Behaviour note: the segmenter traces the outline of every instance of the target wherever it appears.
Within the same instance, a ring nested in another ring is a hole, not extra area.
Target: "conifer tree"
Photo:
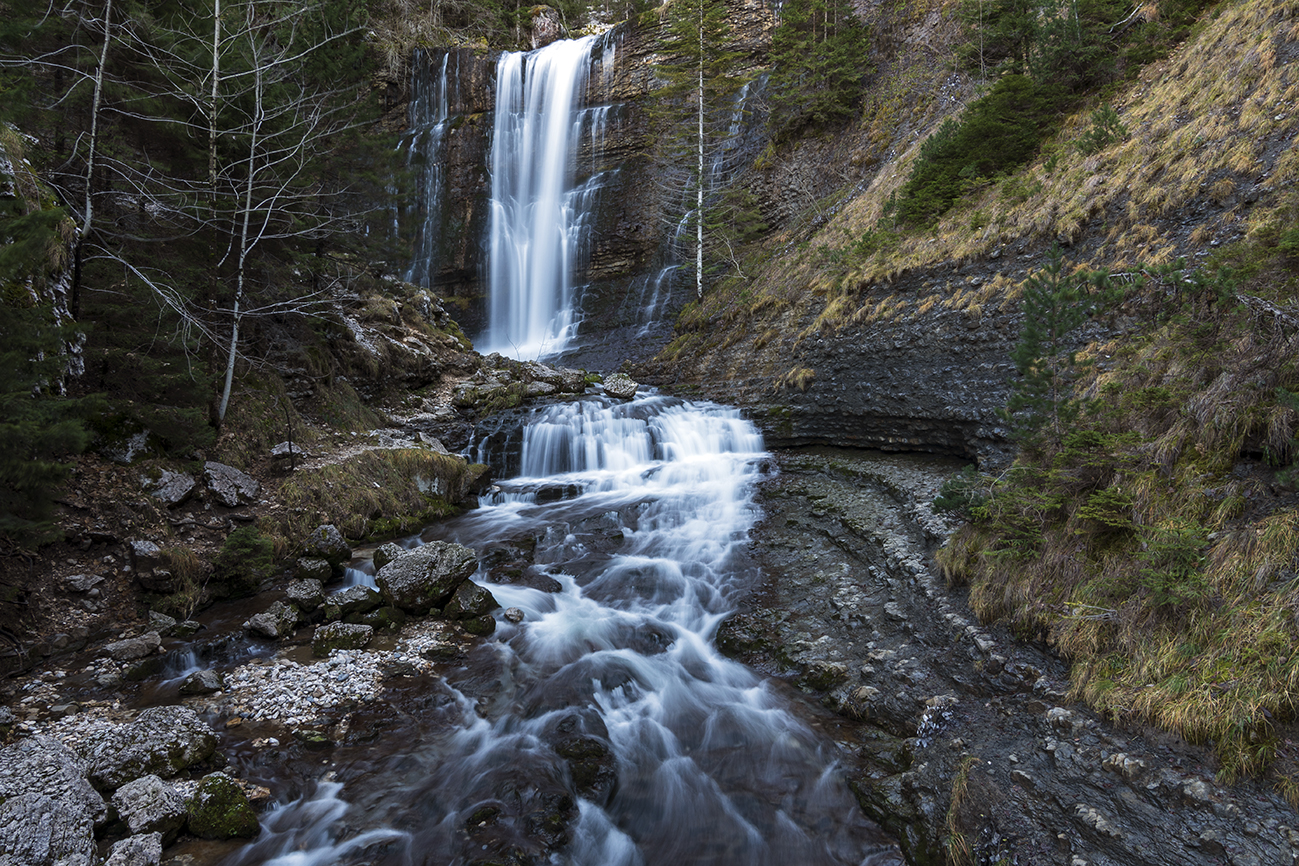
[[[778,136],[790,136],[806,124],[818,125],[850,117],[862,90],[863,81],[868,71],[869,32],[853,13],[848,0],[787,0],[780,6],[779,21],[773,33],[770,54],[772,66],[770,81],[771,123]]]

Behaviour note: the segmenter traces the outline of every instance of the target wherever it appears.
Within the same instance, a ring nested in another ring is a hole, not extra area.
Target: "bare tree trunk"
[[[93,224],[93,179],[98,141],[98,119],[102,96],[102,87],[107,55],[111,37],[111,23],[113,0],[107,0],[104,15],[104,38],[98,65],[95,72],[91,112],[91,126],[88,147],[82,224],[79,229],[75,249],[70,304],[70,314],[75,319],[80,317],[80,295],[84,244]]]

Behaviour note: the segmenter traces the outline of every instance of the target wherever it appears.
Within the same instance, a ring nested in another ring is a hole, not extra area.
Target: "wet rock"
[[[208,460],[204,467],[204,480],[209,490],[220,504],[233,508],[243,505],[256,503],[260,488],[259,482],[234,467]]]
[[[407,551],[393,542],[388,542],[381,545],[374,551],[373,558],[374,568],[379,569],[404,555]]]
[[[503,615],[506,620],[515,624],[522,622],[525,617],[524,611],[517,607],[512,607],[505,610]]]
[[[301,611],[306,612],[314,611],[324,603],[324,595],[321,581],[317,579],[298,579],[291,582],[286,589],[286,595],[288,603],[296,607]]]
[[[84,817],[89,824],[103,823],[108,810],[103,799],[86,778],[86,765],[83,759],[58,740],[37,735],[0,749],[0,802],[8,802],[22,794],[33,794],[52,798],[69,814]]]
[[[93,589],[106,579],[101,575],[92,574],[79,574],[69,576],[64,579],[67,586],[71,591],[83,593],[88,592]]]
[[[327,621],[336,621],[353,614],[362,614],[380,607],[385,599],[377,590],[367,586],[357,585],[327,596],[324,603],[324,614]]]
[[[614,399],[629,400],[634,398],[639,384],[623,373],[615,373],[606,377],[603,382],[605,393]]]
[[[221,677],[215,670],[204,670],[189,674],[181,683],[179,687],[180,694],[186,696],[203,695],[210,694],[222,690],[223,686]]]
[[[157,499],[170,509],[176,507],[187,501],[193,493],[197,485],[196,481],[191,475],[163,470],[156,480],[145,480],[145,486],[151,496]]]
[[[333,622],[316,629],[312,639],[312,653],[317,656],[328,656],[331,651],[337,649],[363,649],[373,637],[373,626],[338,622]]]
[[[191,637],[204,628],[201,623],[193,620],[187,620],[177,624],[172,631],[172,635],[176,637],[183,638]]]
[[[108,644],[104,648],[105,652],[113,659],[117,661],[131,661],[144,658],[157,651],[161,643],[161,638],[157,631],[152,631],[138,637],[125,639]]]
[[[75,747],[76,751],[87,763],[89,781],[100,790],[113,790],[130,781],[152,773],[167,779],[185,768],[207,759],[215,751],[217,740],[211,729],[201,721],[192,708],[181,706],[164,706],[146,709],[133,721],[90,732]]]
[[[385,600],[406,611],[417,614],[424,614],[445,604],[452,594],[477,568],[477,557],[471,549],[455,543],[435,541],[407,553],[379,570],[376,581]]]
[[[328,582],[333,575],[333,570],[328,560],[316,557],[304,557],[298,559],[296,563],[295,578],[302,580],[315,580],[322,584]]]
[[[321,525],[311,532],[306,543],[306,552],[308,557],[326,560],[336,573],[341,573],[342,565],[352,557],[351,548],[339,530],[334,525]]]
[[[500,605],[488,590],[466,579],[455,591],[442,612],[447,619],[460,620],[481,617],[497,609]]]
[[[349,623],[367,625],[377,629],[394,629],[399,627],[407,621],[407,614],[399,608],[391,606],[385,606],[360,614],[350,614],[344,620]]]
[[[249,618],[242,626],[250,632],[272,639],[279,639],[292,636],[298,624],[300,617],[298,609],[292,605],[277,600],[265,611]]]
[[[467,619],[460,621],[461,627],[470,634],[482,637],[490,636],[496,630],[496,620],[491,616],[481,616],[473,618]]]
[[[294,737],[308,749],[321,749],[330,747],[334,744],[326,734],[319,730],[308,728],[299,728],[292,731]]]
[[[188,831],[197,837],[209,839],[228,839],[238,837],[254,837],[259,831],[259,822],[243,790],[235,781],[221,773],[213,773],[204,777],[189,802],[188,811]]]
[[[92,822],[85,813],[69,809],[56,798],[41,793],[23,793],[5,800],[0,805],[0,864],[16,866],[91,866],[95,851]]]
[[[122,820],[126,822],[132,835],[159,833],[167,843],[174,839],[184,825],[187,817],[187,811],[184,799],[174,788],[155,775],[147,775],[121,786],[113,795],[112,802]]]
[[[161,833],[149,833],[149,834],[133,836],[114,843],[103,866],[159,866],[162,854],[163,838]]]

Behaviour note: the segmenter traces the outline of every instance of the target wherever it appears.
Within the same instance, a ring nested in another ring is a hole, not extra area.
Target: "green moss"
[[[258,834],[259,822],[243,791],[235,781],[219,772],[204,777],[188,805],[188,831],[199,838],[211,839],[250,838]]]
[[[239,597],[254,594],[263,582],[271,578],[275,570],[274,543],[254,526],[244,526],[233,531],[226,539],[214,563],[211,587],[216,597]]]

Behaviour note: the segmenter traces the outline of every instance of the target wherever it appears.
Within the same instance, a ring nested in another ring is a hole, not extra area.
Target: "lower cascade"
[[[401,748],[385,759],[369,756],[338,766],[313,795],[281,808],[261,838],[231,862],[289,864],[549,863],[600,866],[643,864],[902,864],[897,848],[861,813],[837,770],[832,742],[796,713],[778,690],[746,668],[719,655],[711,642],[715,629],[756,575],[745,554],[750,530],[759,516],[751,497],[767,460],[761,435],[733,409],[643,393],[627,404],[596,398],[534,410],[520,429],[522,474],[496,487],[483,506],[407,541],[455,540],[479,551],[477,582],[489,588],[501,605],[496,632],[416,702],[419,718],[403,720]]]

